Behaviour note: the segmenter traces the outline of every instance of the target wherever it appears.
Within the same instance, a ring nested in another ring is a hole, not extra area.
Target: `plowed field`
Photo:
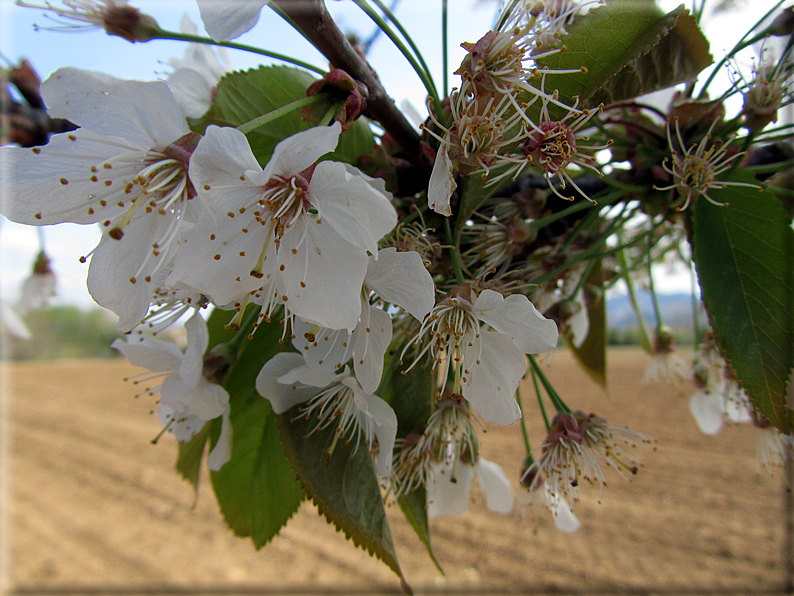
[[[172,471],[177,447],[169,434],[154,447],[149,442],[162,427],[150,413],[154,398],[133,399],[135,388],[121,379],[138,371],[123,360],[8,364],[4,369],[10,433],[8,457],[3,470],[10,480],[10,506],[5,510],[10,527],[5,583],[13,593],[170,594],[213,593],[398,593],[399,581],[384,565],[353,547],[306,502],[274,541],[257,553],[249,540],[236,537],[224,526],[205,469],[195,507],[191,488]],[[608,469],[609,485],[601,496],[597,487],[585,486],[574,510],[584,527],[572,536],[556,531],[550,515],[502,516],[488,511],[479,493],[464,516],[431,520],[436,555],[447,575],[441,577],[396,507],[390,510],[394,538],[404,574],[417,593],[526,593],[759,594],[781,590],[786,578],[783,476],[757,472],[755,453],[758,431],[748,425],[727,427],[714,438],[700,434],[687,408],[691,386],[643,385],[641,379],[648,357],[638,351],[624,350],[609,352],[609,394],[602,392],[561,350],[553,359],[548,375],[569,404],[655,436],[657,449],[636,450],[644,466],[629,482]],[[488,427],[482,439],[482,456],[501,464],[510,478],[517,478],[523,456],[520,426]],[[524,392],[532,444],[540,445],[545,435],[529,385]]]

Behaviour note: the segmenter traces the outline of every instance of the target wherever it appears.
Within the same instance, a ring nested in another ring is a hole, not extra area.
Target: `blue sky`
[[[62,65],[100,71],[122,78],[149,80],[165,77],[169,69],[167,62],[172,57],[182,58],[185,46],[182,42],[156,40],[151,42],[132,44],[98,30],[85,32],[35,31],[33,23],[45,28],[54,24],[42,10],[18,7],[10,0],[0,0],[0,53],[13,63],[24,57],[31,62],[43,80]],[[59,302],[90,306],[92,302],[85,288],[86,266],[77,262],[80,256],[89,252],[99,240],[99,232],[95,227],[64,224],[45,228],[45,242],[58,278]],[[11,223],[0,218],[0,297],[13,301],[38,249],[38,237],[35,229]],[[426,59],[439,87],[441,83],[441,9],[438,0],[402,0],[395,12],[413,37]],[[398,103],[405,98],[421,109],[425,92],[418,78],[404,59],[385,36],[380,36],[369,56],[387,89]],[[289,54],[320,66],[326,65],[322,56],[269,9],[264,8],[256,27],[235,41]],[[458,44],[464,41],[476,41],[492,24],[496,4],[486,0],[451,0],[449,34],[450,70],[455,70],[464,55]],[[754,21],[774,3],[770,0],[752,0],[752,8],[708,20],[705,30],[712,43],[712,53],[717,57],[742,34],[749,14]],[[199,13],[194,0],[130,0],[131,4],[156,18],[162,28],[178,31],[180,20],[185,13],[202,29]],[[328,0],[327,4],[342,28],[367,38],[375,27],[354,4],[345,0]],[[260,56],[230,49],[230,60],[236,69],[251,68],[263,63]],[[668,291],[689,289],[689,274],[666,276],[660,286]],[[680,3],[665,0],[664,5],[669,11]],[[451,85],[456,79],[450,74]]]

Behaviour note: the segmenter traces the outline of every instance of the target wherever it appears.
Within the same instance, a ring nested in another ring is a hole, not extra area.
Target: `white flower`
[[[380,476],[388,477],[391,473],[393,448],[397,429],[396,415],[390,406],[379,397],[365,392],[348,368],[340,374],[315,371],[304,365],[302,356],[294,353],[280,353],[267,362],[256,378],[257,392],[270,402],[274,412],[281,415],[297,404],[306,404],[300,411],[302,415],[310,415],[319,421],[311,432],[321,431],[335,425],[333,441],[326,454],[331,457],[338,440],[353,441],[358,445],[362,437],[369,449],[374,450],[376,439],[378,444],[375,469]]]
[[[371,394],[377,390],[383,372],[383,359],[392,338],[392,325],[390,315],[370,301],[376,298],[405,309],[421,322],[434,305],[434,283],[417,252],[398,252],[395,247],[379,250],[377,257],[370,256],[361,296],[361,317],[354,331],[333,330],[309,324],[297,319],[293,323],[293,345],[303,354],[306,364],[316,370],[331,372],[341,368],[353,356],[356,377],[364,390]]]
[[[82,127],[78,130],[53,136],[47,145],[30,149],[2,147],[8,193],[0,209],[4,215],[13,221],[30,225],[43,225],[67,222],[83,224],[101,222],[105,233],[94,251],[88,275],[88,288],[96,302],[120,315],[119,330],[125,332],[135,326],[146,313],[153,290],[152,278],[173,253],[193,190],[186,174],[191,145],[199,136],[189,131],[170,90],[164,82],[124,81],[99,73],[63,67],[42,84],[42,95],[52,116],[66,118]]]
[[[184,60],[172,59],[169,62],[175,71],[168,76],[167,81],[182,112],[186,117],[197,118],[203,115],[211,105],[218,82],[223,75],[232,70],[228,58],[228,54],[225,48],[218,48],[218,55],[208,46],[204,44],[192,43],[186,47]],[[196,25],[184,14],[180,26],[181,32],[197,35]]]
[[[278,144],[264,171],[259,167],[244,135],[233,128],[209,127],[190,160],[190,175],[201,198],[214,213],[205,212],[187,236],[168,284],[180,282],[210,296],[217,305],[249,300],[249,296],[266,301],[263,310],[272,311],[272,304],[283,304],[305,321],[332,329],[354,329],[361,313],[360,293],[368,262],[367,251],[376,255],[378,240],[395,226],[397,217],[381,181],[364,178],[357,170],[338,162],[324,161],[314,165],[317,159],[335,148],[342,127],[337,123],[330,127],[316,127],[296,134]]]
[[[262,8],[268,0],[196,0],[206,31],[215,41],[226,41],[236,38],[251,29],[257,22]]]
[[[521,418],[521,411],[513,397],[526,368],[525,354],[543,353],[556,346],[558,333],[556,324],[539,313],[525,295],[515,294],[505,297],[497,291],[485,289],[474,301],[468,284],[457,287],[432,309],[419,331],[403,352],[413,345],[417,352],[414,364],[429,350],[434,363],[442,368],[440,375],[446,385],[449,368],[454,368],[453,393],[463,396],[486,421],[506,425]],[[484,323],[496,331],[489,331],[480,327]]]
[[[209,469],[217,471],[227,462],[231,454],[232,430],[229,418],[229,395],[221,386],[207,381],[202,375],[204,353],[207,347],[209,338],[206,324],[197,310],[186,324],[188,344],[184,355],[175,344],[147,337],[113,341],[112,346],[123,354],[133,365],[145,367],[163,377],[162,384],[147,391],[151,394],[160,391],[159,418],[181,443],[188,441],[210,420],[222,416],[222,426],[219,439],[207,459]]]
[[[427,486],[427,501],[428,515],[432,517],[456,515],[463,513],[468,509],[470,494],[475,474],[485,493],[487,507],[492,511],[504,514],[511,513],[513,506],[513,498],[511,484],[499,465],[479,457],[475,464],[446,459],[431,466]]]

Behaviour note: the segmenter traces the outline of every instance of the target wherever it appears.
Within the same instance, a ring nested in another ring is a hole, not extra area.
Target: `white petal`
[[[196,0],[204,26],[208,34],[216,41],[227,41],[235,38],[250,30],[257,22],[262,8],[267,0]]]
[[[581,528],[581,524],[573,512],[567,500],[560,496],[553,493],[547,483],[544,483],[544,488],[540,490],[546,491],[548,506],[552,513],[555,525],[558,530],[565,533],[575,533]]]
[[[360,294],[368,260],[364,252],[350,244],[325,222],[319,223],[310,219],[305,225],[305,233],[301,225],[296,225],[284,235],[278,252],[277,261],[283,294],[288,298],[286,305],[292,312],[306,321],[331,329],[353,329],[358,324],[361,308]]]
[[[228,408],[229,396],[225,389],[219,385],[201,379],[197,386],[191,390],[191,395],[189,411],[192,415],[205,420],[210,420],[218,417]]]
[[[428,201],[429,207],[438,213],[447,216],[451,216],[450,200],[452,195],[456,189],[457,185],[454,179],[452,162],[449,157],[446,144],[442,144],[438,152],[429,183],[428,192]]]
[[[287,385],[299,384],[319,388],[324,388],[334,382],[340,381],[349,377],[349,369],[339,375],[329,372],[318,371],[302,364],[286,372],[276,379],[280,384]]]
[[[365,303],[362,307],[362,320],[355,332],[354,366],[357,379],[366,393],[375,393],[380,383],[383,371],[384,357],[393,335],[391,318],[389,314],[380,309],[371,306]]]
[[[204,359],[204,354],[208,346],[209,336],[206,324],[200,314],[199,310],[196,310],[192,317],[185,323],[185,327],[187,334],[187,346],[184,353],[183,359],[178,371],[180,376],[187,387],[196,387],[202,378]]]
[[[219,215],[231,212],[238,216],[239,208],[249,208],[255,206],[264,193],[261,186],[249,180],[240,180],[247,171],[262,171],[244,134],[233,128],[210,125],[191,156],[189,170],[189,174],[199,196],[213,212]],[[221,218],[221,224],[227,220]]]
[[[146,314],[156,286],[155,271],[161,264],[171,259],[176,248],[175,242],[156,257],[153,253],[152,245],[162,239],[169,227],[174,222],[172,214],[162,216],[154,212],[144,217],[134,218],[124,229],[124,236],[118,240],[105,235],[94,251],[89,269],[87,284],[92,297],[98,304],[113,311],[120,318],[117,327],[121,332],[128,332],[138,325]]]
[[[0,199],[0,212],[10,220],[29,225],[38,225],[68,222],[83,224],[112,219],[126,209],[117,205],[119,192],[127,182],[101,166],[109,159],[122,153],[140,149],[117,137],[101,137],[88,130],[82,129],[68,133],[53,135],[47,145],[30,149],[18,147],[6,146],[0,148],[0,161],[3,165],[4,187],[8,189]],[[110,179],[111,186],[104,185]],[[103,208],[100,201],[107,203]],[[94,173],[92,167],[99,170]]]
[[[309,186],[310,200],[320,211],[323,221],[329,224],[350,243],[373,254],[377,254],[377,243],[386,234],[393,229],[397,222],[396,211],[387,198],[360,177],[351,175],[341,163],[325,161],[317,165]]]
[[[272,259],[265,260],[262,279],[251,275],[265,244],[265,230],[256,220],[252,209],[242,214],[237,213],[233,219],[224,214],[219,216],[221,225],[217,224],[209,210],[203,213],[194,227],[185,237],[176,256],[173,270],[167,280],[169,286],[185,285],[211,297],[215,304],[224,305],[240,299],[246,294],[263,286],[271,269]],[[249,230],[244,234],[243,229]]]
[[[155,372],[161,372],[174,370],[178,368],[182,360],[182,353],[175,344],[147,337],[142,340],[134,339],[127,340],[121,339],[114,340],[111,346],[123,354],[133,365],[143,367]]]
[[[477,354],[477,343],[470,347],[464,347],[464,371],[463,395],[486,422],[494,422],[501,425],[508,425],[521,418],[521,411],[514,397],[519,383],[525,371],[526,364],[524,356],[511,340],[503,334],[489,331],[480,331],[481,353]]]
[[[227,406],[222,415],[222,421],[221,432],[215,446],[209,454],[207,458],[207,465],[210,470],[217,471],[230,459],[232,446],[232,426],[229,419],[229,409]]]
[[[293,335],[292,344],[303,356],[307,366],[319,371],[332,372],[341,368],[352,356],[355,340],[346,329],[334,330],[307,323],[296,316],[293,322]]]
[[[475,301],[473,313],[479,319],[512,339],[515,344],[526,354],[542,353],[557,346],[558,330],[556,324],[553,320],[545,318],[523,294],[514,294],[505,298],[501,293],[487,289],[482,291]]]
[[[361,397],[366,404],[365,414],[374,424],[374,434],[379,447],[375,468],[378,475],[382,477],[391,477],[392,456],[398,425],[396,415],[392,408],[380,397],[358,390],[356,396]]]
[[[256,389],[259,394],[270,401],[273,411],[277,414],[281,414],[295,405],[306,402],[318,393],[317,388],[313,387],[284,385],[278,382],[278,379],[290,371],[303,365],[303,359],[300,354],[288,353],[279,353],[265,364],[258,375],[256,381]]]
[[[431,466],[427,487],[427,510],[430,517],[457,515],[465,512],[468,508],[470,497],[470,493],[474,475],[474,465],[459,462],[454,466],[449,463],[438,463]]]
[[[378,251],[377,258],[370,256],[364,286],[373,291],[385,301],[403,308],[420,321],[430,312],[435,304],[435,285],[419,254],[414,251],[398,252],[396,248],[390,247]]]
[[[315,163],[319,158],[335,149],[341,132],[341,124],[335,122],[331,127],[315,127],[297,133],[285,139],[278,143],[271,158],[264,171],[266,180],[278,175],[284,178],[289,178],[300,173]]]
[[[689,404],[690,410],[699,428],[704,434],[713,435],[719,432],[723,424],[723,408],[722,397],[714,394],[698,391],[691,396]]]
[[[67,67],[57,70],[41,86],[41,93],[51,116],[65,118],[100,135],[119,136],[142,149],[162,149],[190,131],[167,84],[161,81],[147,82],[117,79],[105,74]]]
[[[511,484],[500,466],[493,462],[480,458],[475,465],[475,469],[479,483],[485,491],[487,507],[491,510],[500,513],[506,514],[511,512],[513,507],[513,497]]]
[[[178,68],[168,77],[167,82],[182,113],[186,117],[197,118],[203,115],[210,107],[212,100],[212,90],[214,85],[209,82],[205,76],[192,68]]]
[[[573,344],[576,348],[580,348],[586,339],[589,333],[589,317],[586,304],[584,300],[583,290],[580,290],[574,300],[581,307],[567,320],[571,330],[573,340]]]

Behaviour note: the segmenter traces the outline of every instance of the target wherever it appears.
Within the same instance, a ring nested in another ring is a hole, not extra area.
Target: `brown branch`
[[[358,54],[329,14],[323,0],[273,0],[287,16],[288,15],[320,52],[328,59],[332,66],[343,70],[365,86],[368,92],[366,113],[377,121],[402,149],[409,160],[418,165],[428,173],[431,166],[420,150],[419,135],[396,106],[384,89],[376,73],[362,56]]]

